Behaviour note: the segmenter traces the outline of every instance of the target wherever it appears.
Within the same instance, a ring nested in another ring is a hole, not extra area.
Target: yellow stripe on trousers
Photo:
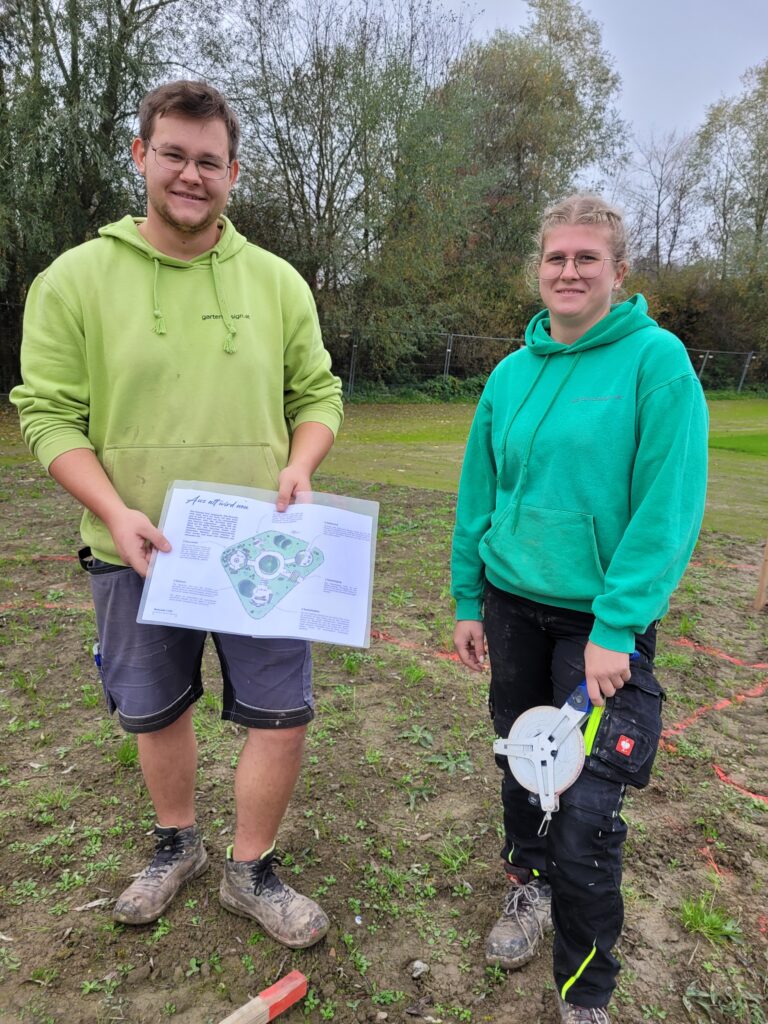
[[[560,992],[561,998],[565,1001],[566,994],[569,989],[580,977],[597,952],[596,945],[596,940],[594,940],[592,949],[573,976],[564,984]]]

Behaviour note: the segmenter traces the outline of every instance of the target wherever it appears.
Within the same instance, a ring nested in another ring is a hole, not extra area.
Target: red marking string
[[[666,750],[674,750],[674,745],[666,742],[670,737],[679,735],[710,711],[719,711],[733,705],[742,703],[747,699],[763,696],[768,689],[768,677],[750,690],[699,708],[689,716],[663,730],[660,745]],[[458,654],[444,651],[426,651],[417,643],[396,637],[382,630],[371,629],[371,638],[408,650],[455,662],[460,662]],[[768,663],[748,663],[716,648],[699,644],[685,637],[669,641],[674,645],[690,648],[737,665],[750,668],[768,668]],[[87,612],[91,611],[91,604],[63,606],[54,602],[41,602],[19,603],[10,602],[0,605],[0,613],[12,610],[28,610],[41,607],[47,610],[57,610]],[[712,767],[720,780],[732,786],[744,795],[768,804],[768,796],[753,793],[737,783],[716,764]],[[38,560],[74,561],[74,556],[62,555],[41,555],[32,557]],[[715,863],[710,851],[705,847],[700,852],[705,853],[712,867],[719,875],[723,870]]]
[[[763,696],[768,690],[768,677],[759,684],[747,691],[736,695],[732,698],[726,698],[711,704],[702,706],[690,715],[676,723],[667,727],[662,733],[662,740],[681,733],[700,718],[711,711],[719,711],[735,704],[740,704],[749,698],[757,698]]]
[[[749,698],[757,698],[763,696],[768,689],[768,678],[749,690],[701,707],[686,718],[668,727],[662,732],[661,747],[668,750],[674,750],[674,744],[667,742],[670,737],[679,735],[704,715],[712,711],[719,711],[735,704],[740,704]],[[371,633],[372,638],[395,645],[402,649],[430,654],[435,657],[456,662],[460,661],[458,654],[439,651],[427,652],[417,643],[393,636],[385,631],[373,629]],[[750,668],[763,668],[768,666],[762,663],[749,664],[718,649],[698,644],[684,637],[671,643],[694,649],[711,656],[721,658],[731,663]],[[721,780],[732,785],[745,795],[768,803],[768,798],[753,794],[737,784],[715,765],[713,767]],[[722,869],[714,862],[711,853],[707,851],[709,863],[718,874],[722,874]]]
[[[709,866],[717,875],[722,876],[729,874],[727,870],[719,865],[716,862],[709,846],[704,846],[696,851],[703,856]]]
[[[425,651],[423,647],[414,642],[392,636],[384,631],[376,629],[371,629],[371,638],[386,642],[405,650],[414,651],[444,660],[448,660],[456,662],[460,661],[459,656],[455,652],[437,651]]]
[[[732,656],[717,648],[700,644],[687,638],[675,638],[668,641],[671,645],[683,647],[695,650],[713,657],[721,659],[738,666],[756,669],[768,669],[768,662],[751,663],[739,658]]]
[[[749,797],[754,800],[768,804],[768,796],[754,793],[738,783],[732,778],[716,764],[713,764],[713,768],[716,774],[721,781],[731,786],[744,795]]]

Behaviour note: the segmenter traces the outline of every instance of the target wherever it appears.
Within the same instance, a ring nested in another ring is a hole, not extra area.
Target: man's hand
[[[69,450],[56,458],[49,467],[50,475],[92,513],[106,525],[110,532],[121,560],[132,568],[143,577],[147,575],[149,560],[153,548],[163,551],[171,551],[171,545],[145,514],[137,510],[127,508],[115,489],[95,455],[90,449],[82,448]]]
[[[154,526],[146,515],[139,510],[124,508],[113,516],[106,522],[121,560],[132,568],[142,577],[146,577],[153,547],[166,553],[171,550],[171,545],[161,532]]]
[[[478,672],[484,670],[485,652],[485,640],[483,622],[475,620],[459,620],[456,624],[453,637],[456,650],[462,663],[471,670]]]
[[[604,648],[588,641],[585,647],[584,655],[585,675],[589,697],[593,705],[602,706],[605,702],[605,698],[613,696],[630,678],[629,655]]]
[[[308,421],[298,425],[292,435],[289,463],[280,473],[278,479],[278,494],[276,506],[278,512],[284,512],[299,492],[311,490],[311,477],[333,444],[334,436],[330,428],[318,422]]]
[[[287,465],[280,473],[278,479],[278,494],[276,502],[277,512],[284,512],[299,492],[311,491],[311,478],[307,470],[300,465]]]

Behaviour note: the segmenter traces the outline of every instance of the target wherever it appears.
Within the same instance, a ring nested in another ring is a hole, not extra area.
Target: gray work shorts
[[[81,562],[89,571],[99,639],[97,661],[110,714],[117,710],[122,729],[130,733],[154,732],[174,723],[203,693],[201,662],[207,632],[170,626],[136,623],[144,580],[134,570],[89,558]],[[212,633],[223,676],[223,718],[251,728],[284,728],[305,725],[315,717],[311,683],[311,649],[307,640],[259,638],[220,633]]]

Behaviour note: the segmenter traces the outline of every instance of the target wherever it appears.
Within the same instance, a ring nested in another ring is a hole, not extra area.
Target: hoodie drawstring
[[[498,475],[500,477],[504,469],[504,464],[506,460],[507,441],[510,430],[517,416],[528,400],[532,393],[535,389],[548,363],[547,358],[542,358],[540,367],[528,389],[519,403],[516,410],[510,418],[504,433],[501,444],[501,457]]]
[[[159,270],[160,264],[158,258],[153,258],[154,268],[153,293],[153,313],[155,322],[153,332],[157,335],[165,335],[167,332],[164,318],[159,303],[158,287],[159,283]]]
[[[233,354],[236,350],[235,339],[237,332],[233,322],[223,287],[217,252],[213,251],[211,255],[211,269],[214,285],[215,294],[226,332],[223,349],[226,354]],[[157,257],[153,257],[154,270],[153,287],[153,309],[154,323],[153,332],[157,335],[167,335],[166,323],[159,301],[159,287],[160,261]]]
[[[581,358],[582,353],[578,353],[571,359],[571,363],[544,410],[529,438],[522,461],[520,476],[511,523],[511,532],[515,532],[519,520],[523,494],[527,479],[530,454],[538,431],[569,379]],[[525,398],[527,399],[541,375],[541,370]]]
[[[224,352],[231,354],[236,351],[235,339],[237,332],[232,320],[221,280],[217,251],[213,251],[211,257],[211,265],[215,291],[217,300],[222,316],[226,331],[226,337],[224,343]]]

